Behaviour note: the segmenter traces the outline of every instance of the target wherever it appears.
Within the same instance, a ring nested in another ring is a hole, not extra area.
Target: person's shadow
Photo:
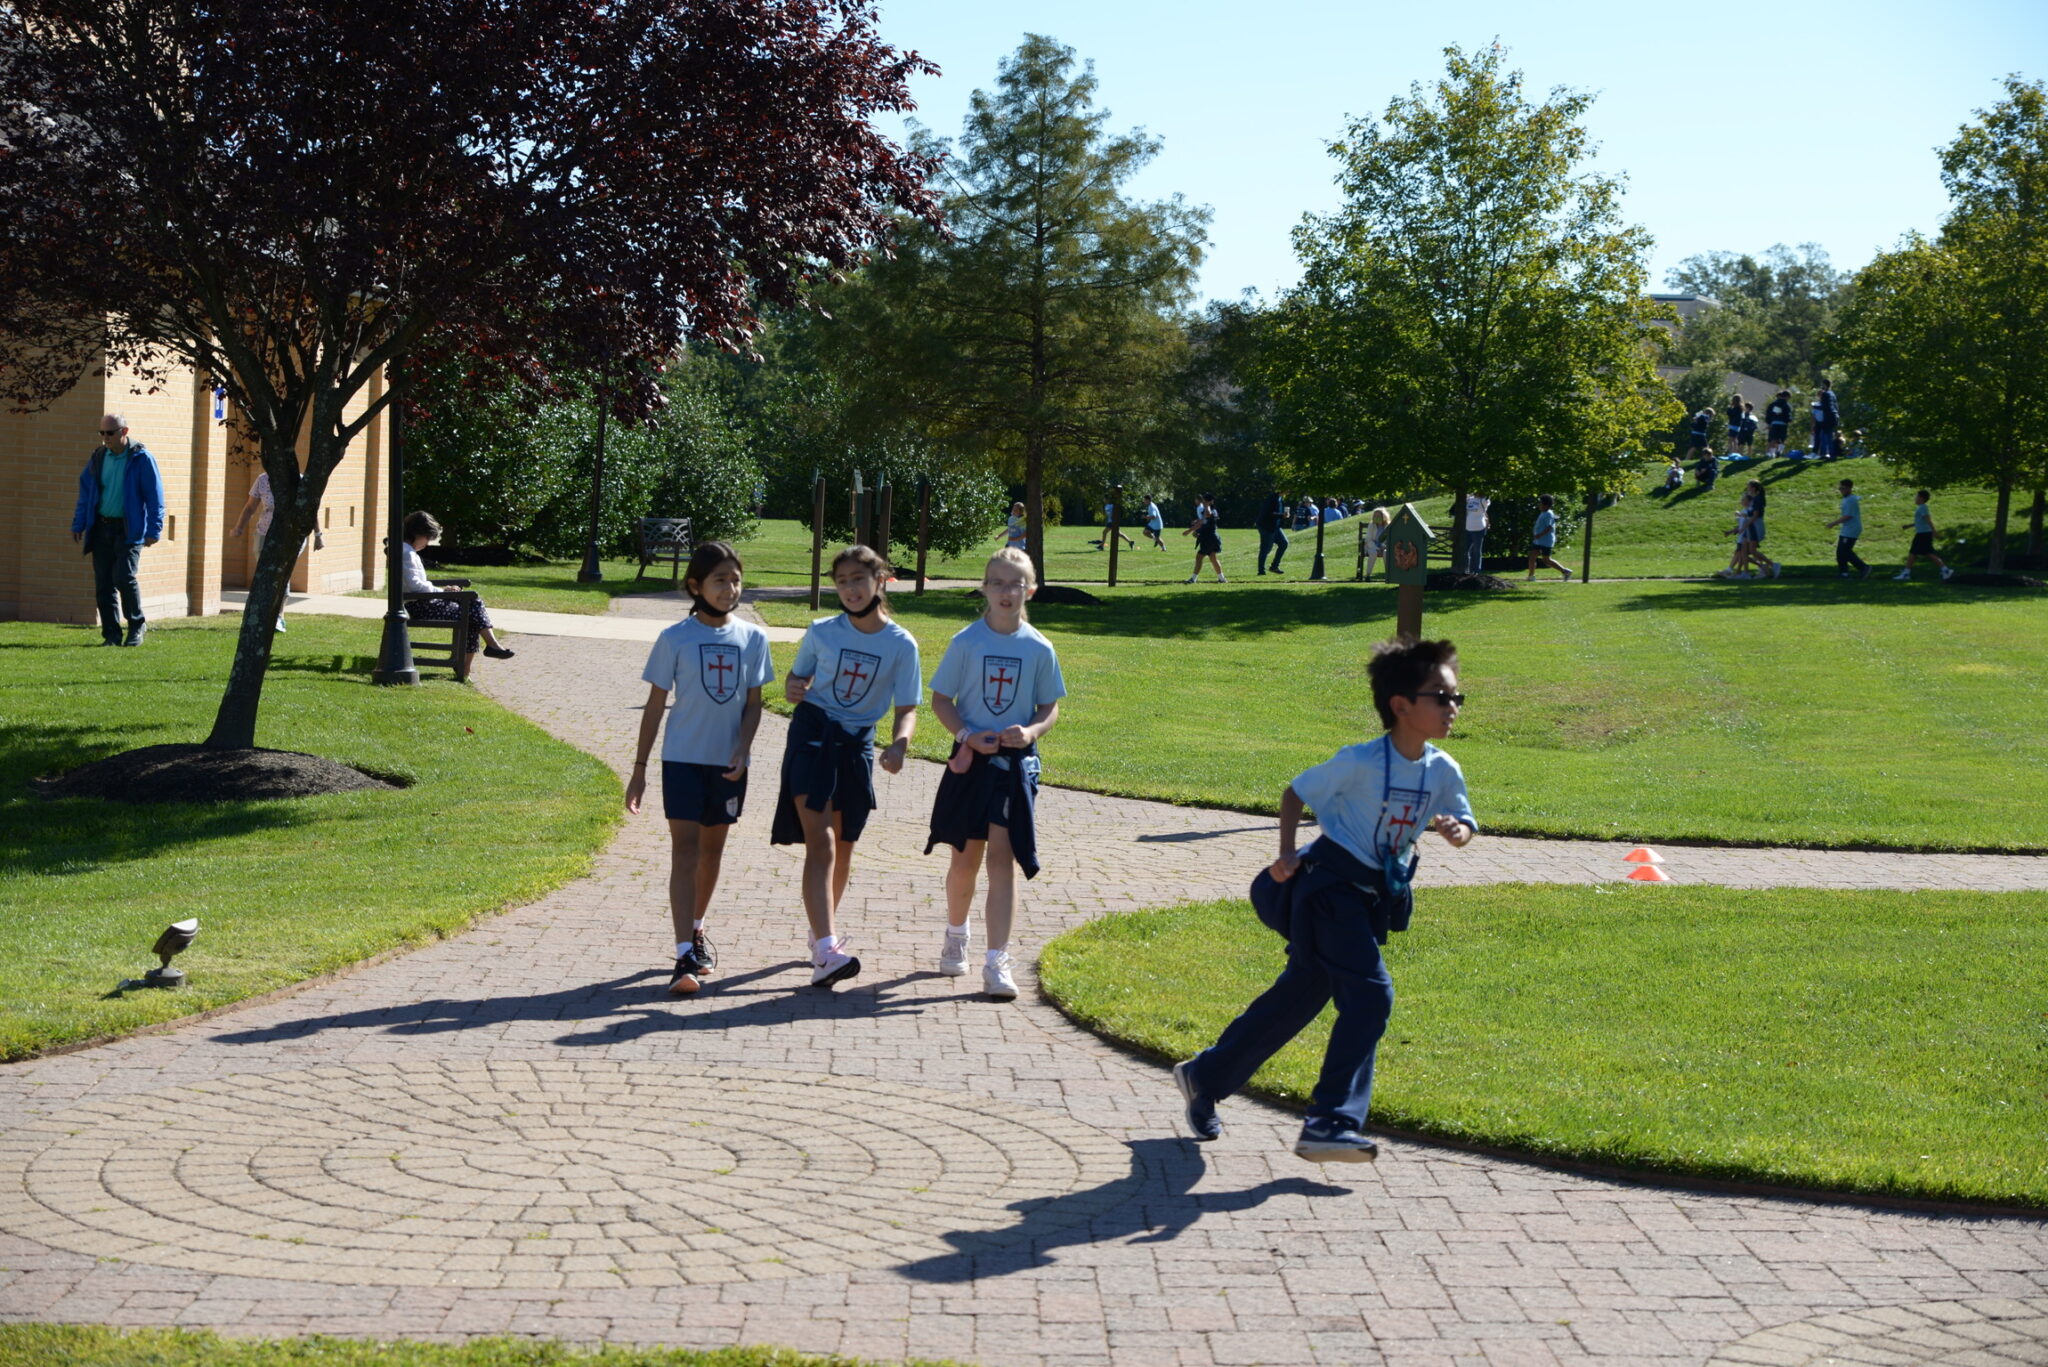
[[[832,992],[812,989],[803,981],[810,965],[792,960],[713,980],[701,995],[671,999],[660,990],[666,969],[654,969],[607,981],[579,984],[552,992],[464,999],[443,997],[281,1021],[271,1025],[218,1033],[212,1039],[229,1044],[257,1044],[305,1038],[334,1030],[364,1030],[399,1036],[424,1036],[500,1026],[513,1022],[556,1021],[573,1028],[555,1038],[555,1044],[572,1047],[607,1046],[669,1031],[775,1027],[800,1020],[861,1019],[923,1012],[933,999],[894,999],[888,992],[932,973],[865,981]]]
[[[1200,1150],[1192,1141],[1160,1136],[1131,1142],[1131,1171],[1096,1187],[1009,1205],[1025,1217],[1020,1224],[994,1231],[957,1231],[943,1236],[955,1251],[925,1258],[897,1269],[913,1280],[937,1283],[960,1283],[1047,1266],[1058,1248],[1130,1239],[1135,1243],[1168,1243],[1206,1214],[1250,1210],[1277,1196],[1335,1197],[1349,1195],[1349,1189],[1298,1177],[1270,1180],[1244,1191],[1195,1194],[1192,1190],[1206,1168]]]

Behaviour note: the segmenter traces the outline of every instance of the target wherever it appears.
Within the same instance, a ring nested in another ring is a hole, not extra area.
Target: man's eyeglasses
[[[123,429],[107,429],[103,428],[98,430],[99,435],[111,437],[112,436],[118,436]]]
[[[1412,699],[1430,698],[1436,700],[1440,705],[1462,707],[1466,701],[1466,695],[1439,690],[1412,691],[1405,695]]]

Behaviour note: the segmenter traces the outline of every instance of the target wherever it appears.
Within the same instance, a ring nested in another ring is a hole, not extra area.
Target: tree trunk
[[[2002,475],[1999,481],[1995,515],[1987,568],[1994,573],[2002,570],[2004,565],[2005,544],[2011,507],[2013,480],[2009,475]]]
[[[1452,564],[1449,568],[1461,571],[1465,562],[1466,526],[1466,501],[1470,492],[1468,486],[1461,485],[1455,490],[1452,517]]]
[[[1027,438],[1026,455],[1026,479],[1025,502],[1026,506],[1028,553],[1032,562],[1035,581],[1041,584],[1046,581],[1043,533],[1044,525],[1042,502],[1043,468],[1044,461],[1042,446],[1038,438]]]
[[[2034,490],[2034,495],[2030,511],[2026,554],[2034,560],[2033,568],[2039,568],[2039,558],[2043,553],[2044,516],[2048,516],[2048,488],[2038,487]]]
[[[291,573],[311,525],[300,526],[295,510],[279,499],[269,531],[260,546],[228,683],[205,747],[216,751],[253,748],[256,721],[276,626],[287,595]]]

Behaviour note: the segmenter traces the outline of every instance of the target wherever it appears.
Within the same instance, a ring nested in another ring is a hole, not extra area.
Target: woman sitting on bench
[[[404,594],[440,594],[444,591],[429,579],[419,552],[439,539],[442,529],[436,519],[426,512],[416,511],[407,516],[403,525],[405,543],[401,549],[403,569],[402,590]],[[405,611],[413,622],[454,623],[465,608],[459,600],[444,597],[408,600]],[[503,646],[495,635],[486,610],[479,596],[468,607],[473,642],[479,635],[485,644],[484,654],[494,659],[510,659],[516,652]],[[475,652],[473,647],[464,666],[464,674],[473,666]]]

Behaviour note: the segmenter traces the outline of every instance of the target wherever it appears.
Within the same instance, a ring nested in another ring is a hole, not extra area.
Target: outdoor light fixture
[[[172,958],[189,947],[198,934],[200,926],[197,917],[170,924],[155,942],[152,951],[161,961],[160,966],[147,971],[142,980],[143,985],[157,987],[174,987],[182,985],[186,974],[170,965]]]

